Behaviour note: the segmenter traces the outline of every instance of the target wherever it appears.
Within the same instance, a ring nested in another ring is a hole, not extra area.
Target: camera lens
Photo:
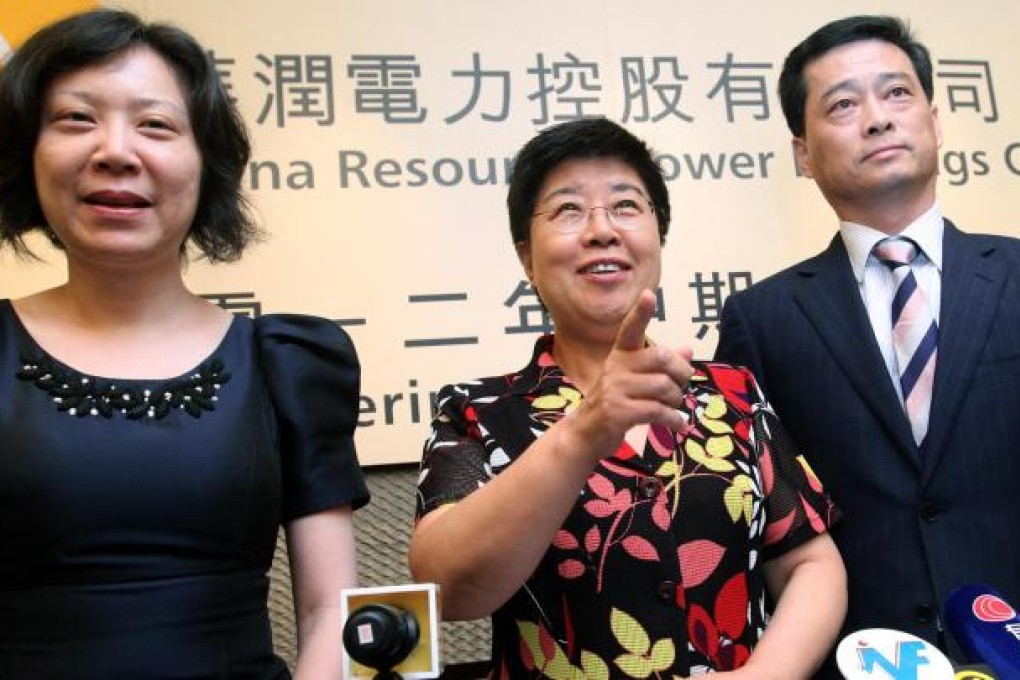
[[[419,626],[413,615],[403,609],[388,604],[376,603],[360,607],[349,616],[344,626],[343,635],[343,642],[350,657],[362,665],[378,670],[389,670],[403,661],[417,645],[419,638]]]

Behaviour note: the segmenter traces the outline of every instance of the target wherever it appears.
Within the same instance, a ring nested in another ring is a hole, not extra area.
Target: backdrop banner
[[[906,18],[933,53],[936,105],[946,139],[941,151],[940,206],[966,230],[1020,235],[1014,212],[1020,187],[1020,83],[1015,44],[1020,4],[1004,0],[949,3],[899,0],[811,3],[794,0],[694,2],[690,0],[521,0],[509,4],[473,0],[345,2],[323,0],[253,3],[240,0],[124,0],[115,4],[188,29],[209,48],[252,132],[255,152],[244,181],[269,236],[236,264],[216,266],[194,261],[186,271],[191,289],[238,313],[303,312],[332,318],[352,335],[364,367],[358,447],[364,465],[415,462],[427,433],[435,392],[446,383],[516,370],[526,363],[536,336],[552,328],[522,273],[509,234],[505,200],[513,153],[536,132],[556,122],[605,115],[651,143],[669,180],[674,216],[665,251],[659,313],[649,333],[662,345],[693,345],[701,358],[714,352],[719,312],[725,297],[825,247],[838,223],[811,180],[799,177],[775,88],[783,59],[793,45],[826,21],[853,13],[890,13]],[[0,297],[17,297],[64,280],[64,259],[40,240],[32,240],[45,263],[20,262],[7,253],[0,255]],[[0,0],[0,47],[17,45],[32,29],[58,15],[98,3]]]

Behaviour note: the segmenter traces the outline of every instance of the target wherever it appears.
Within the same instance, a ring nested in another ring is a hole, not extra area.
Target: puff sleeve
[[[275,314],[256,318],[255,337],[266,384],[273,403],[283,482],[283,518],[284,522],[346,504],[358,509],[369,501],[369,493],[357,459],[353,437],[359,410],[360,367],[354,346],[347,334],[333,322],[314,316]]]

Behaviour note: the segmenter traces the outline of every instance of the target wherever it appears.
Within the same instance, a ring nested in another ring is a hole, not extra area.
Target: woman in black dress
[[[225,311],[186,289],[181,270],[192,250],[213,262],[235,260],[257,231],[239,187],[250,150],[247,134],[205,50],[179,28],[146,24],[126,11],[99,10],[70,17],[41,30],[18,49],[0,73],[0,244],[30,257],[25,234],[41,229],[67,258],[66,283],[20,299],[0,301],[0,570],[0,678],[288,678],[287,666],[274,655],[267,609],[268,576],[279,525],[287,530],[296,601],[299,648],[296,677],[336,679],[340,673],[339,591],[356,583],[351,512],[369,499],[353,447],[360,370],[350,339],[334,323],[313,317],[268,315],[254,320]]]

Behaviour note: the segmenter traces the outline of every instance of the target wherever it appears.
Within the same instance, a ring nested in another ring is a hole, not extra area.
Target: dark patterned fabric
[[[254,320],[237,316],[211,358],[174,382],[87,377],[44,353],[21,324],[6,299],[0,303],[0,533],[5,539],[0,558],[0,679],[13,680],[128,678],[289,678],[285,664],[274,655],[267,609],[268,573],[281,522],[337,506],[365,504],[368,493],[356,459],[352,436],[357,415],[359,368],[352,344],[335,323],[311,317],[273,315]],[[187,408],[194,394],[208,395],[203,407]],[[47,366],[59,380],[51,381],[38,368]],[[101,388],[71,388],[74,382]],[[80,399],[71,409],[62,399]]]
[[[696,362],[685,411],[690,415],[686,430],[678,433],[656,425],[649,428],[641,451],[624,442],[614,455],[597,466],[533,576],[493,617],[494,678],[556,678],[663,677],[740,667],[747,660],[766,623],[763,563],[826,531],[839,514],[769,408],[748,371],[723,364]],[[512,464],[539,435],[578,406],[583,396],[565,377],[552,356],[553,335],[538,341],[531,363],[518,373],[445,387],[439,394],[439,412],[425,446],[419,481],[418,516],[465,497]],[[522,489],[520,502],[528,503],[527,491]]]

